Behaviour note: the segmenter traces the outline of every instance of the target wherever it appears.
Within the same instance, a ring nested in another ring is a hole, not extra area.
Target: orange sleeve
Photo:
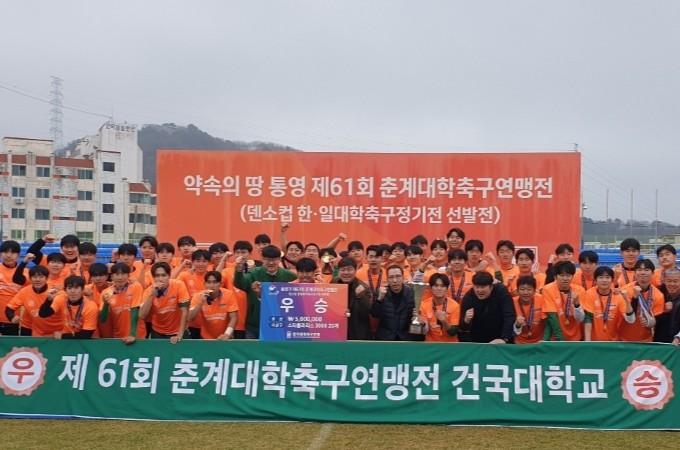
[[[23,288],[17,292],[12,299],[8,302],[7,307],[13,310],[17,310],[18,308],[22,306],[24,298],[25,292]]]
[[[61,293],[56,295],[52,303],[52,308],[55,312],[55,314],[63,314],[66,306],[67,301],[67,297],[65,294]]]
[[[188,292],[188,290],[184,282],[182,282],[182,283],[178,285],[178,289],[177,293],[178,303],[183,303],[190,302],[191,298]]]
[[[144,289],[139,283],[135,283],[127,289],[132,289],[131,295],[132,297],[131,301],[130,308],[140,307],[142,303],[143,297],[143,293]]]
[[[654,292],[652,308],[652,313],[655,317],[664,313],[665,299],[662,293],[657,289],[655,289]]]
[[[581,302],[583,307],[585,311],[590,313],[594,313],[594,307],[592,293],[590,290],[584,293]]]
[[[557,308],[553,296],[554,290],[552,286],[548,288],[544,288],[542,295],[541,294],[543,304],[542,308],[543,314],[544,319],[548,313],[557,313]]]
[[[450,309],[447,315],[447,321],[449,325],[458,326],[460,318],[460,305],[456,302],[450,299],[449,304]]]
[[[239,311],[239,307],[237,302],[236,297],[233,292],[233,291],[224,289],[222,294],[226,297],[227,301],[227,308],[228,312],[237,312]]]
[[[192,309],[195,307],[200,307],[202,303],[201,293],[197,293],[191,298],[190,307]]]

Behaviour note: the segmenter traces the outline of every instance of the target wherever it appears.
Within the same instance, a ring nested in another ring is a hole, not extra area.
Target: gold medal
[[[570,321],[569,319],[565,319],[565,323],[566,325],[570,325]]]
[[[533,335],[532,331],[529,331],[528,333],[528,337],[532,337]]]

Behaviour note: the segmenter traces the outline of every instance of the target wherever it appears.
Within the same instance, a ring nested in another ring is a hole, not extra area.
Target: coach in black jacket
[[[467,342],[492,343],[511,343],[514,337],[513,326],[516,316],[512,299],[506,287],[502,283],[493,283],[493,278],[488,272],[478,272],[472,277],[473,288],[469,290],[462,300],[460,311],[460,322],[458,334],[460,341]]]
[[[371,315],[379,320],[379,324],[376,333],[376,340],[405,341],[409,341],[418,340],[418,337],[409,332],[409,327],[414,314],[415,306],[414,291],[409,287],[404,284],[403,269],[399,266],[390,266],[387,270],[388,287],[380,287],[378,298],[373,304],[371,310]]]

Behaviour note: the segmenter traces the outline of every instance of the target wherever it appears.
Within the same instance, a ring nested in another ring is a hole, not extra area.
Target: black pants
[[[202,339],[201,332],[201,328],[189,327],[188,330],[190,334],[191,339]]]
[[[15,324],[2,322],[0,324],[0,335],[7,336],[17,336],[18,334],[19,328],[19,324]]]

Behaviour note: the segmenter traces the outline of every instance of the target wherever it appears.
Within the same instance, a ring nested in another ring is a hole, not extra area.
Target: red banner
[[[200,242],[252,240],[257,233],[268,233],[277,244],[281,222],[291,223],[287,238],[324,245],[340,232],[345,232],[350,240],[360,240],[365,244],[407,241],[416,234],[424,234],[428,239],[443,238],[451,227],[459,227],[465,231],[467,239],[481,239],[491,251],[499,239],[510,239],[518,246],[537,247],[542,264],[558,243],[567,242],[578,248],[580,227],[580,154],[575,152],[563,153],[461,153],[457,154],[260,152],[160,150],[157,157],[158,215],[158,233],[161,240],[174,241],[180,235],[192,235]]]

